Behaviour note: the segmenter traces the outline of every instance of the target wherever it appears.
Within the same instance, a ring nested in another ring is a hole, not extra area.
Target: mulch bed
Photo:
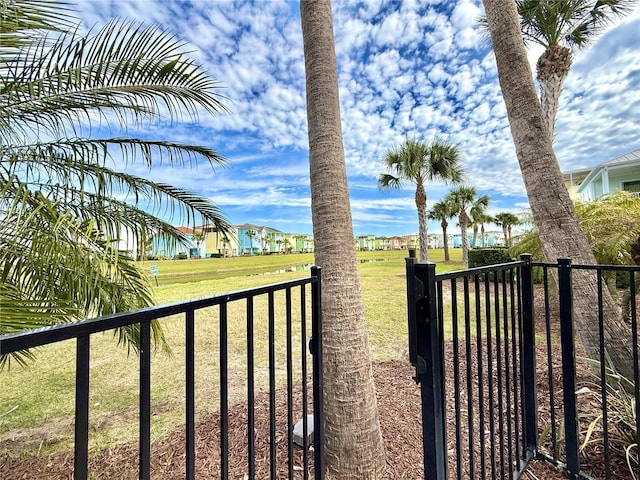
[[[420,389],[411,378],[416,372],[407,361],[386,361],[373,364],[381,426],[385,442],[388,479],[419,479],[424,477],[420,412]],[[4,458],[0,463],[0,479],[72,479],[73,457],[71,451],[51,455],[26,458]],[[138,447],[136,443],[127,443],[92,453],[89,466],[91,478],[102,479],[138,479]],[[203,479],[220,479],[219,417],[210,413],[196,424],[196,477]],[[178,430],[152,444],[151,459],[151,477],[155,479],[181,479],[185,477],[184,430]],[[242,480],[247,479],[247,409],[241,404],[229,408],[229,478]],[[267,391],[256,394],[255,411],[255,478],[266,479],[270,476],[269,399]],[[276,398],[277,405],[276,424],[280,433],[276,435],[276,478],[288,478],[289,469],[286,428],[287,423],[286,392],[278,391]],[[537,381],[541,423],[547,422],[550,415],[548,384],[546,380],[547,362],[546,344],[539,342],[537,346],[537,364],[542,380]],[[531,463],[523,478],[552,480],[566,478],[558,469],[542,461]],[[602,457],[595,452],[586,452],[582,463],[583,470],[596,478],[605,478]],[[294,446],[294,478],[302,480],[305,460],[302,447]],[[624,459],[617,455],[612,458],[612,478],[620,479],[631,478],[624,466]],[[555,396],[561,397],[561,383],[559,375],[559,356],[557,352],[552,358],[554,369]],[[447,379],[453,379],[453,365],[447,362]],[[451,357],[453,342],[446,342],[446,357]],[[301,412],[301,398],[295,398],[294,411]],[[310,468],[313,464],[312,449],[306,459]],[[454,403],[451,399],[447,404],[451,414]],[[450,475],[452,479],[455,472],[450,463]],[[553,332],[557,334],[557,324],[552,324]],[[462,341],[458,347],[464,353],[464,346]],[[467,380],[460,378],[461,385]]]

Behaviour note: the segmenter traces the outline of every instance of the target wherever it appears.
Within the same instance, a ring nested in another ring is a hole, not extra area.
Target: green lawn
[[[39,349],[38,362],[25,369],[14,366],[9,372],[3,372],[0,399],[0,454],[25,454],[37,451],[44,453],[72,446],[74,394],[75,342],[64,342]],[[147,273],[152,262],[158,266],[158,287],[153,287],[157,303],[161,304],[233,291],[304,277],[311,273],[307,270],[295,270],[297,266],[313,264],[313,254],[251,256],[222,259],[172,260],[139,263]],[[134,440],[137,434],[138,369],[136,357],[117,347],[112,334],[106,333],[91,338],[91,444],[96,447],[109,446],[117,441]],[[406,359],[407,343],[405,263],[406,251],[358,252],[360,273],[373,359]],[[152,362],[153,438],[162,437],[180,425],[184,417],[184,319],[177,316],[161,320],[172,351],[171,355],[157,353]],[[200,414],[217,409],[218,375],[218,308],[209,308],[196,313],[196,406]],[[234,387],[230,392],[231,401],[243,398],[246,374],[245,346],[246,332],[244,303],[229,308],[229,378]],[[268,359],[266,322],[255,321],[257,387],[266,386]],[[294,355],[301,356],[301,333],[299,327],[293,327]],[[462,268],[462,263],[439,263],[438,272]],[[265,300],[256,300],[256,318],[265,318]],[[276,351],[279,362],[285,357],[285,340],[277,340]],[[430,260],[442,262],[443,251],[431,250]],[[278,321],[276,328],[279,339],[285,338],[284,322]],[[300,302],[294,292],[294,317],[299,314]],[[460,261],[461,251],[456,249],[451,251],[453,260]],[[282,310],[278,310],[277,318],[285,317]],[[284,377],[279,372],[277,381],[284,382]]]

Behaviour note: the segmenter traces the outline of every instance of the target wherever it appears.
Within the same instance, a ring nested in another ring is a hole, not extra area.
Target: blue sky
[[[466,184],[491,197],[489,214],[507,211],[518,214],[528,207],[497,79],[493,55],[475,20],[482,12],[481,1],[381,1],[350,2],[334,0],[333,9],[344,142],[355,234],[400,235],[418,232],[412,185],[398,191],[378,191],[377,176],[384,171],[381,159],[386,150],[408,138],[431,140],[435,135],[460,145],[466,173]],[[192,190],[215,201],[233,224],[251,223],[275,228],[289,233],[312,233],[309,183],[304,64],[298,2],[264,1],[83,0],[77,3],[84,27],[100,26],[116,16],[157,24],[188,42],[191,53],[222,86],[230,112],[213,117],[203,115],[195,125],[151,125],[139,135],[205,145],[216,149],[230,161],[228,168],[214,170],[201,164],[197,169],[176,171],[161,166],[136,173]],[[575,53],[573,68],[565,83],[557,120],[555,149],[562,171],[593,166],[640,147],[640,7],[611,27],[590,48]],[[443,197],[450,188],[441,184],[427,186],[429,205]],[[542,51],[530,50],[532,65]],[[430,232],[440,232],[439,226],[430,223]]]

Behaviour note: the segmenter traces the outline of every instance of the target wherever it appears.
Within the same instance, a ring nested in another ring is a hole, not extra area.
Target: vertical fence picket
[[[275,301],[274,292],[268,292],[268,356],[269,378],[269,435],[270,480],[276,480],[277,472],[276,425],[276,375],[275,340]]]
[[[88,477],[88,442],[89,420],[90,350],[90,335],[84,335],[77,338],[76,343],[76,374],[75,397],[74,472],[75,478],[83,479]]]
[[[607,378],[605,353],[604,330],[604,326],[603,303],[602,299],[603,283],[602,275],[599,274],[597,280],[598,302],[598,322],[599,340],[600,392],[602,400],[602,415],[603,437],[603,449],[605,469],[605,476],[606,480],[610,480],[611,476],[610,467],[609,432],[608,415]]]
[[[229,450],[228,435],[229,431],[228,416],[228,316],[228,304],[226,301],[220,304],[219,315],[219,358],[220,362],[219,366],[220,398],[220,454],[221,458],[220,465],[220,475],[222,480],[228,480],[229,476]]]
[[[638,329],[638,308],[635,292],[637,291],[636,280],[633,270],[629,272],[630,309],[631,313],[630,318],[631,324],[633,353],[634,375],[635,428],[635,449],[637,462],[635,469],[635,477],[640,480],[640,361]]]
[[[577,479],[579,474],[578,435],[578,425],[576,395],[575,347],[574,342],[571,270],[571,263],[570,259],[563,258],[558,260],[558,276],[559,286],[560,316],[563,381],[564,418],[565,434],[565,443],[567,462],[567,476],[571,479]]]
[[[313,352],[313,391],[314,413],[314,454],[315,480],[322,480],[324,477],[324,458],[323,451],[324,437],[323,408],[323,386],[322,373],[323,369],[322,330],[322,302],[321,271],[321,267],[312,267],[311,274],[316,280],[311,287],[313,300],[312,303],[312,327],[313,343],[314,347]],[[303,423],[306,425],[306,416]]]
[[[139,362],[140,364],[140,396],[139,400],[140,404],[139,447],[139,476],[140,480],[148,480],[150,477],[150,434],[151,428],[150,424],[151,418],[150,406],[151,402],[151,383],[150,378],[151,372],[150,359],[151,361],[150,321],[145,321],[140,323],[140,335],[141,341]]]
[[[254,347],[254,298],[251,296],[246,299],[246,309],[247,351],[247,428],[248,450],[248,477],[251,479],[255,478],[255,381],[254,360],[255,356]]]
[[[195,314],[193,310],[186,311],[185,325],[186,347],[185,370],[185,377],[186,419],[185,451],[186,459],[186,464],[185,479],[192,480],[195,478]]]

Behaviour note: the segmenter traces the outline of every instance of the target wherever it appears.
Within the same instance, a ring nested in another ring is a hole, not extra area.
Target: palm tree
[[[400,188],[405,181],[416,185],[415,200],[418,216],[420,247],[420,261],[428,261],[427,213],[427,197],[425,189],[425,184],[430,182],[439,181],[446,183],[458,183],[462,181],[463,171],[460,161],[460,147],[436,138],[431,144],[415,140],[407,140],[400,146],[389,149],[384,155],[383,161],[389,173],[379,174],[378,183],[380,189]]]
[[[444,257],[445,261],[450,261],[450,256],[448,246],[448,237],[447,232],[448,224],[448,220],[457,214],[456,205],[444,199],[433,204],[433,206],[429,213],[429,218],[436,221],[440,221],[443,234],[444,250]]]
[[[205,241],[206,239],[206,232],[204,229],[198,232],[194,232],[191,236],[192,240],[196,242],[196,248],[198,252],[198,257],[200,257],[200,248],[201,242]]]
[[[481,241],[482,248],[486,248],[485,224],[494,222],[495,218],[487,214],[484,214],[477,217],[477,221],[480,223],[480,227]]]
[[[250,240],[250,249],[249,254],[250,252],[250,256],[252,256],[253,250],[253,239],[256,235],[257,237],[257,232],[255,230],[251,229],[250,229],[245,232],[246,236],[248,236]]]
[[[506,107],[516,152],[527,192],[535,226],[538,230],[545,258],[550,261],[563,257],[571,257],[576,264],[596,264],[587,238],[580,225],[565,185],[553,150],[550,132],[544,120],[544,114],[538,100],[522,37],[516,4],[499,0],[483,0],[497,66],[499,80]],[[588,355],[597,359],[599,352],[599,333],[592,326],[598,324],[598,311],[591,303],[597,292],[597,276],[586,271],[575,271],[572,276],[574,295],[574,317],[579,338]],[[618,313],[614,300],[605,289],[603,298],[604,334],[607,352],[617,371],[628,378],[633,378],[632,333]]]
[[[484,195],[476,200],[470,208],[471,222],[473,228],[472,247],[475,248],[477,247],[477,239],[478,231],[481,224],[484,231],[484,221],[487,216],[486,211],[488,207],[489,200],[488,196]],[[482,232],[482,236],[484,239],[484,232]]]
[[[468,265],[469,245],[469,241],[467,231],[469,223],[469,216],[466,210],[476,205],[488,204],[489,200],[488,196],[484,195],[476,199],[476,191],[474,187],[461,186],[449,192],[446,196],[445,201],[453,203],[456,206],[462,238],[463,262]]]
[[[188,246],[188,238],[158,215],[168,209],[195,222],[198,217],[224,231],[230,226],[215,204],[188,191],[118,170],[135,162],[150,167],[160,157],[166,164],[180,167],[203,159],[213,165],[223,163],[222,157],[211,148],[178,143],[168,140],[127,137],[127,127],[140,127],[152,119],[195,117],[200,110],[213,114],[225,110],[216,82],[182,52],[182,42],[152,26],[146,27],[117,19],[88,36],[81,36],[67,5],[42,0],[6,0],[2,2],[0,68],[0,278],[1,333],[143,307],[153,303],[149,281],[118,248],[118,240],[136,241],[157,234]],[[114,119],[108,127],[120,135],[102,137],[86,129],[95,117]],[[135,340],[135,330],[122,330],[120,340]],[[156,207],[151,212],[142,208],[150,201]],[[114,159],[123,158],[114,168]]]
[[[517,0],[517,7],[524,41],[540,45],[546,49],[536,63],[537,77],[540,87],[540,101],[543,109],[545,122],[552,137],[554,131],[559,99],[563,83],[569,72],[572,62],[572,50],[585,48],[617,17],[623,16],[637,4],[637,0]]]
[[[229,246],[230,242],[230,240],[227,235],[224,235],[222,239],[223,251],[223,257],[226,258],[227,256],[227,247]]]
[[[316,262],[323,270],[322,296],[323,342],[323,391],[325,440],[324,451],[329,477],[382,479],[386,465],[375,391],[356,253],[352,243],[354,238],[341,128],[338,81],[330,0],[300,1],[305,64],[312,214]]]
[[[512,226],[520,225],[520,219],[515,215],[511,213],[507,212],[503,212],[495,215],[495,224],[502,227],[505,244],[505,247],[510,248],[512,244],[511,239],[511,230]]]

